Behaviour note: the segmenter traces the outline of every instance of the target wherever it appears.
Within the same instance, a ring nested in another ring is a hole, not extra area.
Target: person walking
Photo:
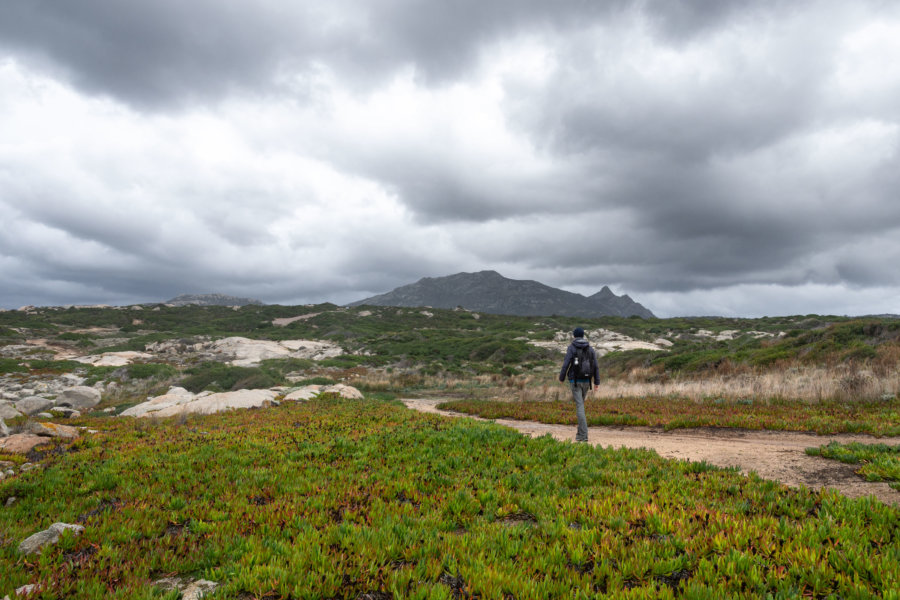
[[[575,442],[588,442],[588,430],[584,406],[584,402],[591,390],[592,379],[595,386],[599,384],[599,368],[595,351],[584,337],[585,333],[583,328],[577,326],[573,332],[574,341],[569,345],[559,376],[559,382],[568,381],[576,408],[577,424]]]

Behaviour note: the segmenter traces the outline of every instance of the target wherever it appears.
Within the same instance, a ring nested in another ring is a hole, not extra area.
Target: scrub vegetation
[[[553,344],[576,326],[609,331],[643,342],[667,340],[666,350],[613,351],[600,359],[603,384],[587,404],[589,424],[648,425],[669,428],[705,426],[900,436],[900,321],[890,318],[853,319],[812,315],[757,319],[682,319],[514,317],[451,309],[309,306],[72,308],[0,312],[0,378],[20,384],[70,373],[106,385],[98,411],[69,422],[98,431],[71,442],[57,441],[26,456],[0,454],[18,470],[0,482],[0,597],[30,583],[45,598],[176,598],[152,583],[170,575],[219,581],[216,598],[619,598],[833,598],[900,597],[900,520],[896,509],[872,498],[848,499],[833,492],[791,488],[707,464],[664,460],[651,451],[599,448],[525,437],[490,423],[414,413],[395,401],[398,396],[447,398],[446,407],[472,414],[573,424],[567,391],[555,381],[563,354]],[[178,384],[196,392],[337,382],[350,383],[366,393],[366,401],[317,400],[262,409],[162,420],[101,417],[103,408],[124,408]],[[202,357],[161,353],[124,367],[91,366],[70,359],[79,355],[145,349],[154,342],[175,341],[186,347],[228,336],[273,340],[306,339],[335,341],[346,353],[328,359],[271,359],[254,366],[231,366]],[[861,477],[897,481],[896,448],[830,445],[810,452],[861,464]],[[16,552],[18,542],[58,521],[83,524],[85,531],[27,557]]]
[[[220,581],[215,598],[612,598],[733,597],[895,597],[900,585],[900,531],[896,510],[871,499],[849,500],[831,492],[799,490],[699,463],[667,461],[648,451],[602,449],[520,436],[496,425],[417,414],[392,401],[321,401],[156,423],[128,419],[84,421],[102,432],[48,455],[41,468],[0,484],[0,504],[13,495],[19,500],[1,511],[0,592],[36,583],[45,597],[114,598],[164,597],[151,583],[169,573]],[[67,536],[35,557],[18,557],[14,543],[56,520],[84,524],[82,536]]]

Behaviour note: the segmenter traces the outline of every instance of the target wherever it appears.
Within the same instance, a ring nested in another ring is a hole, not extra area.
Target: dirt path
[[[754,471],[762,478],[777,480],[793,487],[804,485],[814,489],[825,487],[836,489],[848,497],[874,496],[885,503],[900,505],[900,492],[881,482],[867,482],[854,473],[854,467],[837,461],[805,455],[805,448],[826,444],[831,441],[900,444],[898,439],[879,439],[864,435],[836,435],[822,436],[797,432],[757,431],[707,428],[674,430],[666,432],[659,428],[641,427],[591,427],[588,432],[591,445],[653,449],[663,457],[695,461],[704,461],[722,467],[738,466],[744,472]],[[545,424],[536,422],[496,419],[495,423],[512,428],[533,437],[549,434],[558,440],[574,440],[575,426]],[[439,410],[435,407],[442,399],[403,399],[404,404],[411,409],[448,416],[478,418],[456,412]]]

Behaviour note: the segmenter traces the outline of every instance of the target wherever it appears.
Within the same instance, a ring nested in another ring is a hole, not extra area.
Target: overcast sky
[[[900,3],[887,1],[564,0],[315,0],[155,0],[151,2],[0,0],[0,307],[162,301],[180,293],[220,292],[285,304],[357,300],[425,277],[488,269],[590,295],[606,284],[660,315],[900,314]]]

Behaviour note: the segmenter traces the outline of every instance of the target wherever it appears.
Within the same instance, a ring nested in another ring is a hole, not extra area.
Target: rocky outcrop
[[[61,536],[66,531],[72,531],[74,535],[80,535],[84,530],[84,526],[57,522],[52,525],[46,530],[34,534],[23,541],[19,544],[18,549],[19,553],[26,555],[38,552],[44,547],[51,544],[56,544]]]
[[[317,360],[339,356],[344,352],[340,347],[330,342],[303,340],[287,340],[281,341],[253,340],[241,337],[230,337],[212,342],[211,347],[214,353],[236,366],[249,366],[258,365],[262,360],[278,358],[303,358]]]
[[[78,362],[95,366],[114,366],[116,367],[129,365],[136,361],[147,361],[153,359],[153,355],[141,352],[127,351],[120,352],[108,352],[97,355],[91,355],[79,357],[72,359]]]
[[[658,339],[653,342],[638,340],[617,332],[604,329],[598,329],[591,331],[587,331],[585,337],[596,352],[598,356],[602,356],[610,352],[640,349],[659,351],[665,350],[673,344],[669,341],[664,339]],[[570,331],[562,331],[555,334],[552,341],[529,341],[533,345],[554,350],[564,354],[573,338]]]
[[[147,345],[146,350],[173,362],[183,361],[188,357],[204,361],[226,362],[236,366],[256,366],[264,359],[296,358],[318,360],[340,356],[344,351],[336,344],[330,342],[307,340],[288,340],[278,341],[256,340],[235,336],[213,341],[205,340],[192,342],[187,340],[168,340]]]
[[[341,384],[333,385],[308,385],[291,391],[284,396],[284,400],[291,401],[298,401],[309,400],[324,394],[334,394],[341,398],[354,400],[363,399],[363,395],[359,390],[354,387]]]
[[[184,414],[210,414],[232,409],[251,408],[258,408],[271,405],[280,392],[279,390],[260,389],[252,390],[240,390],[231,392],[215,393],[206,391],[195,395],[184,388],[173,387],[166,394],[150,398],[145,402],[132,407],[122,412],[119,416],[138,417],[168,417]]]
[[[132,407],[122,412],[119,416],[128,417],[168,417],[186,414],[211,414],[227,410],[268,407],[276,404],[279,397],[289,401],[308,400],[324,394],[333,394],[346,399],[363,399],[362,393],[354,387],[341,384],[327,386],[319,385],[311,385],[289,390],[282,388],[243,390],[219,393],[207,391],[195,394],[181,387],[170,388],[166,394],[150,398],[145,402]]]

